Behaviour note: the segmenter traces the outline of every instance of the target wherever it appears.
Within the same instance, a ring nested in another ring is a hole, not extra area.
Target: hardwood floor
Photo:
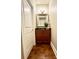
[[[38,45],[34,46],[28,58],[29,59],[56,59],[55,55],[50,45],[46,44],[36,44]]]

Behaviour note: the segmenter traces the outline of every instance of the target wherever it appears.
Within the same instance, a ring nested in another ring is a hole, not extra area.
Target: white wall
[[[41,13],[43,10],[45,14],[48,14],[49,9],[49,5],[47,4],[36,4],[36,14],[41,14]]]
[[[51,27],[51,32],[52,34],[51,39],[53,46],[54,44],[55,49],[57,49],[57,13],[56,8],[57,10],[56,1],[57,0],[51,0],[49,6],[49,15]]]
[[[32,11],[31,13],[31,8],[27,1],[28,0],[23,0],[23,4],[22,8],[23,6],[22,15],[22,39],[23,47],[24,59],[27,59],[28,56],[31,51],[32,48],[34,44],[34,32],[33,27],[32,14],[31,15]]]

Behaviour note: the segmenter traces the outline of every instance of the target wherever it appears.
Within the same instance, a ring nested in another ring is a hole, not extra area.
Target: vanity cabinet
[[[37,44],[43,43],[48,44],[50,44],[51,36],[51,28],[47,29],[43,28],[36,28],[35,31],[36,43]]]

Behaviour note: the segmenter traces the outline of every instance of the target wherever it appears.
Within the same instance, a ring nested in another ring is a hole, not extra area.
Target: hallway
[[[57,26],[56,21],[57,17],[56,10],[57,7],[56,6],[57,0],[44,0],[46,1],[42,0],[22,0],[22,6],[21,10],[22,12],[21,17],[22,15],[22,24],[21,22],[22,30],[22,35],[21,39],[22,37],[22,41],[21,45],[22,43],[22,49],[21,47],[22,51],[21,50],[22,54],[22,56],[21,54],[22,59],[56,59],[57,53],[57,28],[56,28]]]
[[[34,46],[28,58],[29,59],[56,59],[56,58],[52,49],[50,45],[46,44],[40,44],[42,45],[39,44],[35,46]]]

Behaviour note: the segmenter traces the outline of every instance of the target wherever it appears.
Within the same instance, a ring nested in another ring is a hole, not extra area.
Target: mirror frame
[[[45,26],[44,23],[46,22],[46,24],[47,22],[49,26],[49,15],[47,14],[37,14],[36,17],[36,28],[45,28]],[[44,24],[40,24],[41,21],[45,22],[43,23]],[[44,20],[44,18],[45,18],[45,19]]]

